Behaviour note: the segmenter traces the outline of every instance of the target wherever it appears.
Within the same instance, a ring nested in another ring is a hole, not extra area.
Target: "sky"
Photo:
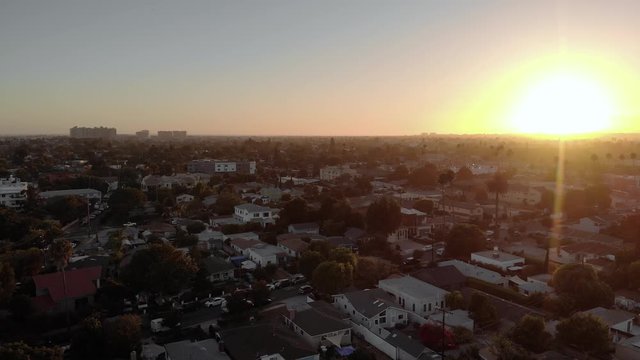
[[[186,130],[191,134],[226,135],[409,135],[427,132],[450,133],[503,133],[515,131],[508,114],[534,80],[558,69],[576,69],[607,92],[616,103],[612,132],[640,132],[640,1],[539,0],[535,1],[478,0],[326,0],[320,1],[280,0],[230,1],[168,0],[76,0],[0,0],[0,135],[66,134],[72,125],[117,127],[118,133],[132,133],[139,130]]]

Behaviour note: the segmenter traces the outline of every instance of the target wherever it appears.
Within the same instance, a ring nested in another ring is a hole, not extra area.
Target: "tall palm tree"
[[[450,169],[445,172],[440,174],[438,178],[438,182],[441,187],[442,196],[443,212],[444,213],[446,213],[445,199],[446,197],[446,186],[451,184],[453,181],[455,177],[455,173],[451,170]],[[443,219],[445,219],[444,215],[443,213]]]
[[[487,187],[489,191],[495,193],[495,233],[494,235],[497,241],[499,240],[499,198],[501,194],[507,192],[509,184],[508,183],[508,177],[505,173],[501,172],[496,172],[492,178],[487,182]]]
[[[49,248],[49,255],[51,260],[55,265],[58,271],[61,271],[62,275],[64,299],[64,303],[66,314],[66,318],[68,330],[70,330],[69,307],[67,303],[67,289],[65,269],[72,254],[73,249],[71,244],[68,240],[64,239],[57,239],[53,241]]]

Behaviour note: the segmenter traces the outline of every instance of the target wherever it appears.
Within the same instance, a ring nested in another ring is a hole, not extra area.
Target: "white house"
[[[233,250],[238,253],[243,255],[248,256],[248,252],[250,248],[264,243],[260,241],[255,239],[249,239],[238,237],[230,239],[230,245]]]
[[[540,202],[542,195],[542,190],[538,188],[520,184],[510,184],[508,190],[504,193],[499,196],[502,202],[518,205],[534,205]],[[495,199],[495,192],[489,192],[488,195],[490,199]]]
[[[464,276],[480,280],[497,285],[506,286],[508,282],[507,278],[502,276],[500,273],[477,266],[478,265],[469,264],[459,260],[450,260],[446,261],[443,261],[437,264],[440,267],[446,266],[450,265],[453,266],[461,272]]]
[[[344,175],[348,175],[354,177],[358,175],[357,171],[346,166],[326,166],[320,169],[320,179],[326,181],[331,181]]]
[[[0,178],[0,205],[9,208],[18,208],[22,206],[27,199],[26,192],[28,188],[28,183],[20,181],[20,179],[12,176],[6,178]]]
[[[483,264],[499,268],[504,271],[506,271],[510,268],[524,266],[525,262],[524,258],[507,253],[496,250],[491,251],[486,251],[476,252],[471,254],[471,261],[476,263]]]
[[[608,325],[610,334],[614,343],[617,343],[627,338],[640,335],[640,327],[634,324],[635,314],[627,311],[603,308],[601,307],[597,307],[584,312],[595,316],[601,319],[604,323]]]
[[[269,223],[274,223],[275,221],[273,217],[273,209],[266,207],[250,203],[243,204],[234,206],[234,218],[235,218],[243,223],[256,222],[260,222],[264,224]]]
[[[249,258],[251,260],[260,266],[275,265],[279,264],[279,259],[287,254],[280,248],[276,246],[269,244],[264,243],[260,243],[250,247],[247,249],[246,254]]]
[[[363,325],[370,329],[375,326],[385,328],[394,327],[399,324],[406,325],[409,320],[409,311],[404,309],[395,302],[395,298],[382,289],[371,289],[335,295],[333,297],[334,306],[350,317],[353,322]]]
[[[277,237],[277,245],[281,248],[286,252],[288,256],[295,258],[299,257],[308,247],[309,243],[306,242],[299,237],[295,236],[281,236],[284,235],[290,235],[288,234],[282,234]]]
[[[481,205],[477,204],[463,202],[445,201],[444,204],[444,211],[465,218],[482,218],[484,211]],[[438,205],[438,209],[442,209],[442,202]]]
[[[194,200],[196,198],[192,195],[188,194],[181,194],[177,196],[176,197],[176,204],[187,203],[188,203]]]
[[[449,292],[409,276],[404,277],[379,280],[378,287],[383,290],[394,296],[397,303],[403,308],[424,316],[431,314],[444,306],[444,297]]]

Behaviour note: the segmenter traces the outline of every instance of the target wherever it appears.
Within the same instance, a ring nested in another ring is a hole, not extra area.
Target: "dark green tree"
[[[593,355],[595,356],[604,355],[610,352],[612,347],[608,326],[599,319],[591,314],[585,313],[576,313],[569,317],[559,322],[556,328],[557,333],[556,338],[559,343],[566,346],[571,346],[582,352],[586,355]]]
[[[371,204],[367,211],[366,217],[367,227],[370,232],[379,233],[385,235],[387,235],[393,232],[400,226],[401,220],[401,216],[400,207],[395,200],[389,197],[382,197]]]
[[[484,233],[475,225],[467,224],[457,224],[449,231],[445,238],[446,244],[446,255],[450,257],[461,258],[468,258],[470,253],[482,250],[486,248],[486,242]]]

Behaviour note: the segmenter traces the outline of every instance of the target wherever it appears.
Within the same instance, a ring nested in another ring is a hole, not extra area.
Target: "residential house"
[[[181,194],[177,196],[176,197],[176,204],[188,203],[194,200],[196,198],[192,195],[188,194]]]
[[[499,273],[491,270],[486,269],[476,265],[471,264],[458,260],[449,260],[438,263],[438,266],[448,266],[450,265],[456,267],[464,276],[468,278],[472,278],[497,285],[503,286],[507,286],[508,280]]]
[[[254,232],[244,232],[242,233],[225,234],[222,239],[226,241],[238,238],[240,238],[252,240],[260,240],[260,235]]]
[[[320,228],[319,224],[312,222],[308,222],[310,223],[306,223],[290,224],[288,227],[288,231],[289,233],[298,234],[319,234]]]
[[[615,345],[615,360],[635,360],[640,359],[640,335],[619,340]]]
[[[333,303],[335,307],[350,317],[353,322],[363,325],[368,328],[375,326],[385,328],[394,327],[397,325],[406,325],[409,320],[409,311],[404,309],[396,303],[395,298],[384,290],[378,288],[358,291],[335,295],[333,297]]]
[[[215,249],[219,250],[223,248],[223,244],[224,234],[218,231],[214,231],[210,229],[207,229],[196,235],[198,238],[198,243],[201,248],[208,250]]]
[[[285,258],[286,254],[283,249],[273,245],[260,242],[259,244],[256,244],[248,248],[246,255],[249,259],[255,263],[260,266],[274,265],[278,265]]]
[[[221,174],[228,173],[255,174],[256,170],[256,161],[234,161],[210,159],[197,159],[190,161],[187,165],[187,172],[192,173]]]
[[[507,192],[500,194],[500,201],[506,203],[517,205],[535,205],[539,203],[541,199],[543,192],[541,188],[528,186],[528,185],[514,183],[509,185]],[[495,193],[489,191],[488,195],[490,199],[495,199]]]
[[[453,201],[448,200],[444,202],[444,211],[453,215],[458,216],[464,219],[473,219],[471,218],[481,219],[484,213],[483,207],[481,205],[472,203]],[[439,208],[443,208],[442,200],[438,207]]]
[[[640,335],[640,327],[634,323],[635,314],[627,311],[612,309],[608,309],[601,307],[597,307],[586,311],[584,313],[590,314],[602,320],[609,328],[609,332],[612,337],[613,342],[617,343],[623,340],[631,337]]]
[[[619,248],[599,242],[589,241],[587,242],[578,242],[570,244],[557,248],[551,248],[549,251],[549,255],[550,261],[560,264],[582,263],[592,259],[596,259],[602,257],[610,257],[615,260],[615,254],[619,252]]]
[[[418,236],[420,227],[426,227],[427,221],[426,213],[417,210],[401,207],[401,224],[394,232],[388,235],[387,241],[394,243],[398,241],[406,240]]]
[[[20,181],[20,179],[12,176],[7,177],[9,178],[0,178],[0,206],[10,208],[19,208],[23,206],[27,199],[27,195],[26,192],[28,188],[29,183]]]
[[[57,313],[68,310],[72,311],[89,308],[93,303],[96,292],[100,287],[100,280],[102,272],[102,266],[89,267],[65,271],[64,278],[62,272],[57,272],[46,274],[42,274],[33,276],[33,280],[35,287],[35,297],[31,300],[36,309],[42,312]]]
[[[507,277],[508,281],[508,285],[513,289],[524,295],[528,296],[533,294],[540,293],[544,294],[552,292],[553,290],[549,285],[533,280],[526,280],[522,279],[518,276],[510,276],[512,277]]]
[[[286,252],[288,256],[295,258],[299,257],[308,247],[310,245],[299,236],[277,236],[277,245],[281,248]],[[281,234],[284,235],[291,235],[289,234]]]
[[[444,290],[410,276],[406,276],[398,278],[392,278],[378,281],[378,287],[391,294],[395,297],[396,302],[404,309],[409,310],[422,316],[426,316],[434,312],[439,308],[444,307],[444,297],[448,292]]]
[[[257,246],[264,243],[259,240],[253,239],[248,239],[239,237],[237,238],[232,238],[230,241],[230,245],[232,249],[238,253],[243,255],[248,256],[248,252],[251,247]]]
[[[306,343],[315,348],[321,345],[342,347],[351,344],[351,327],[348,323],[331,313],[312,307],[312,308],[300,311],[291,310],[284,318],[285,324],[299,336],[303,338]]]
[[[76,189],[60,190],[44,191],[39,193],[38,196],[42,199],[47,200],[58,197],[63,197],[76,196],[88,199],[90,201],[94,204],[98,204],[101,203],[102,197],[102,192],[98,190],[86,188],[87,189]]]
[[[235,279],[235,268],[232,264],[222,259],[214,256],[210,256],[203,259],[202,262],[207,271],[208,275],[208,281],[213,282],[225,281]]]
[[[243,223],[258,222],[262,224],[269,224],[275,222],[273,209],[266,207],[250,203],[243,204],[234,206],[234,218]]]
[[[640,307],[640,292],[636,291],[628,290],[619,290],[615,292],[615,305],[625,310],[637,312]]]
[[[182,187],[190,189],[201,183],[208,183],[211,177],[210,175],[201,173],[193,173],[189,174],[178,174],[170,176],[148,175],[142,178],[141,183],[141,188],[144,192],[161,189],[170,189],[176,186]]]
[[[320,169],[320,179],[324,181],[331,181],[340,177],[346,175],[353,177],[357,176],[358,172],[355,170],[350,168],[349,166],[344,165],[342,166],[326,166]]]
[[[413,277],[442,289],[449,291],[461,290],[466,284],[466,278],[454,265],[447,265],[449,266],[431,267],[421,269],[411,274]]]
[[[353,240],[343,236],[332,236],[326,238],[326,241],[336,247],[340,247],[347,248],[355,252],[358,248],[357,242]],[[313,238],[312,241],[314,241]]]
[[[220,351],[220,347],[214,339],[210,338],[198,341],[184,340],[165,344],[164,347],[166,360],[230,360],[229,356],[225,353]]]
[[[501,269],[502,271],[506,271],[515,268],[523,267],[525,263],[525,259],[519,256],[518,256],[503,252],[502,252],[495,249],[491,251],[483,251],[471,253],[471,261],[475,263],[487,265]]]
[[[258,323],[258,324],[239,327],[222,331],[219,335],[225,351],[233,360],[319,360],[319,355],[317,349],[309,345],[305,342],[292,337],[290,329],[284,329],[269,323]]]
[[[567,225],[567,227],[575,230],[588,232],[591,233],[598,233],[609,225],[609,222],[604,219],[597,216],[593,216],[589,217],[584,217],[579,219],[577,223]]]
[[[417,340],[396,329],[386,329],[379,327],[368,329],[361,325],[353,323],[354,326],[353,331],[358,334],[374,347],[393,360],[440,360],[441,356],[424,346]]]

